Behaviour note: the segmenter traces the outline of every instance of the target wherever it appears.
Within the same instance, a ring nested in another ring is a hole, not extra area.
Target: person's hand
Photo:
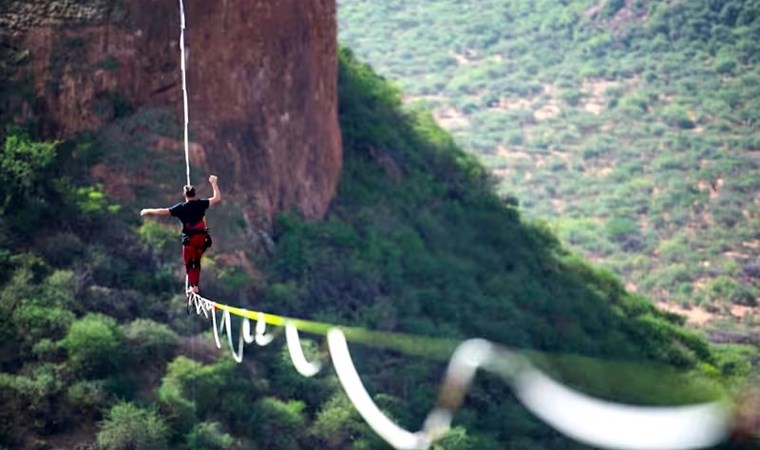
[[[148,210],[146,209],[142,209],[140,212],[140,216],[146,216],[148,214]]]
[[[217,176],[215,175],[210,175],[209,180],[209,181],[212,185],[216,183],[217,181]]]

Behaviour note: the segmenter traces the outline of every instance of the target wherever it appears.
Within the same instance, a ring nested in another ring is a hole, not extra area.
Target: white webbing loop
[[[296,326],[291,321],[285,324],[286,336],[286,341],[290,356],[296,370],[304,377],[311,377],[317,374],[320,370],[322,365],[319,361],[309,362],[305,358]]]
[[[266,325],[265,318],[262,312],[257,315],[256,333],[255,342],[260,346],[265,346],[272,342],[275,337],[271,334],[265,334],[266,330]]]

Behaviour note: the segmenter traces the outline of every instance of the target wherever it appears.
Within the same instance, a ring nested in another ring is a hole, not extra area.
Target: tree
[[[100,314],[90,314],[72,324],[63,342],[64,346],[68,352],[69,362],[74,370],[86,377],[95,378],[102,377],[116,373],[121,367],[123,360],[122,344],[124,339],[121,331],[113,318]]]
[[[155,411],[142,409],[131,403],[118,403],[111,408],[97,436],[97,444],[103,450],[162,450],[168,448],[169,430],[164,422]]]
[[[235,447],[235,439],[231,436],[223,431],[222,426],[217,422],[202,422],[193,428],[193,430],[186,436],[187,450],[227,450]]]
[[[56,143],[33,142],[25,132],[13,128],[6,137],[0,158],[0,213],[4,211],[12,202],[18,201],[39,191],[45,183],[47,170],[52,166],[56,155]]]

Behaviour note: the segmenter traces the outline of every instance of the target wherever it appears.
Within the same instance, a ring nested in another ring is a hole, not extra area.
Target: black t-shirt
[[[204,218],[206,209],[208,209],[210,205],[209,199],[196,199],[180,203],[177,204],[169,208],[170,215],[179,219],[182,223],[183,227],[195,225]]]

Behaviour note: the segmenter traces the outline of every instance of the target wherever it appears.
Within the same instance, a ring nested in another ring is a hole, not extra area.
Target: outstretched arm
[[[221,194],[217,182],[217,176],[213,175],[209,176],[209,181],[212,187],[213,191],[213,197],[208,200],[211,207],[221,201]]]
[[[152,215],[168,216],[170,213],[168,208],[147,208],[141,210],[140,213],[141,216]]]

